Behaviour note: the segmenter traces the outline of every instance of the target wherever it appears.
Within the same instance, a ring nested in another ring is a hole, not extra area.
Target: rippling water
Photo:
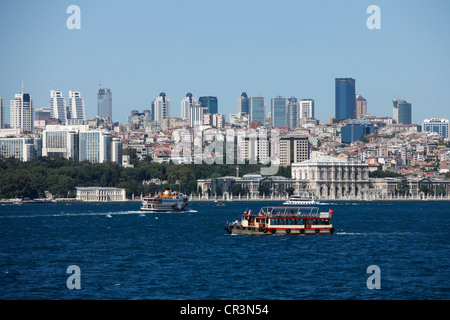
[[[0,206],[0,299],[253,299],[450,299],[449,222],[450,207],[448,202],[349,202],[321,204],[321,211],[334,210],[333,224],[336,230],[335,235],[293,236],[239,236],[227,234],[224,228],[225,222],[237,219],[246,208],[256,210],[262,206],[276,203],[226,203],[226,207],[216,207],[214,203],[190,203],[190,211],[182,213],[140,213],[139,203],[95,204],[32,204]],[[68,290],[66,281],[70,275],[65,271],[69,265],[78,265],[81,271],[81,290]],[[365,272],[370,265],[377,265],[380,269],[381,289],[368,290],[366,282],[370,274]]]

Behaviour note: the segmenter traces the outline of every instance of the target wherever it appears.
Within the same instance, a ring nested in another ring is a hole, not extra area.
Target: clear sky
[[[87,118],[95,117],[97,110],[97,94],[100,87],[110,88],[113,96],[113,119],[125,123],[131,110],[150,109],[151,101],[164,91],[171,102],[171,116],[180,116],[180,101],[189,91],[197,98],[204,95],[218,96],[219,112],[227,114],[236,113],[236,100],[244,90],[249,97],[258,94],[266,98],[266,113],[270,111],[270,99],[278,95],[314,99],[316,116],[322,123],[334,114],[334,79],[339,76],[356,78],[356,91],[368,100],[368,112],[377,116],[392,116],[392,98],[397,97],[413,104],[413,122],[421,124],[424,118],[435,117],[450,118],[450,0],[417,1],[411,0],[317,0],[313,1],[215,0],[163,1],[41,0],[1,0],[0,5],[0,94],[4,101],[7,122],[9,122],[9,101],[21,90],[22,80],[36,107],[48,106],[51,89],[62,90],[67,99],[69,90],[80,90],[85,99]],[[81,30],[69,30],[66,25],[69,15],[65,10],[73,3],[81,8]],[[378,5],[381,10],[381,30],[369,30],[365,21],[371,16],[366,11],[369,5]]]

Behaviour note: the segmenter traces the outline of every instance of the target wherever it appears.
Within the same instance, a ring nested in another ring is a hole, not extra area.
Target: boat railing
[[[333,212],[319,212],[319,207],[264,207],[260,209],[258,216],[264,216],[274,218],[274,217],[279,218],[331,218]]]

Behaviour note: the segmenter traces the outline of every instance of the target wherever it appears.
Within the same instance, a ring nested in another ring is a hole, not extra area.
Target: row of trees
[[[239,175],[261,171],[262,164],[242,164],[238,165],[218,164],[163,164],[151,162],[149,158],[140,162],[133,158],[134,168],[124,168],[112,162],[96,164],[85,161],[81,162],[64,159],[50,159],[46,157],[40,157],[28,162],[22,162],[14,158],[0,158],[0,198],[40,198],[45,197],[45,192],[49,191],[54,197],[75,197],[75,187],[97,186],[125,188],[128,196],[144,194],[153,194],[161,189],[160,184],[143,184],[142,182],[157,178],[168,182],[162,187],[170,187],[188,194],[196,193],[198,179],[236,175],[236,166],[239,166]],[[290,177],[290,168],[280,167],[278,174],[283,176]]]

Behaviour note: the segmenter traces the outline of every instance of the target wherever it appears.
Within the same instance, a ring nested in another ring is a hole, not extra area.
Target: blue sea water
[[[239,218],[245,209],[258,210],[261,206],[282,204],[270,202],[235,202],[219,208],[213,203],[190,203],[189,211],[181,213],[140,213],[138,203],[84,203],[0,205],[0,299],[90,299],[235,300],[301,300],[305,299],[400,300],[418,299],[423,300],[450,299],[449,221],[450,207],[448,202],[431,202],[341,202],[321,204],[321,211],[334,210],[333,226],[336,230],[334,235],[290,236],[240,236],[227,234],[224,228],[225,223]],[[69,290],[65,281],[72,275],[66,271],[71,264],[80,267],[80,289]],[[374,264],[380,268],[380,289],[369,289],[367,268]]]

